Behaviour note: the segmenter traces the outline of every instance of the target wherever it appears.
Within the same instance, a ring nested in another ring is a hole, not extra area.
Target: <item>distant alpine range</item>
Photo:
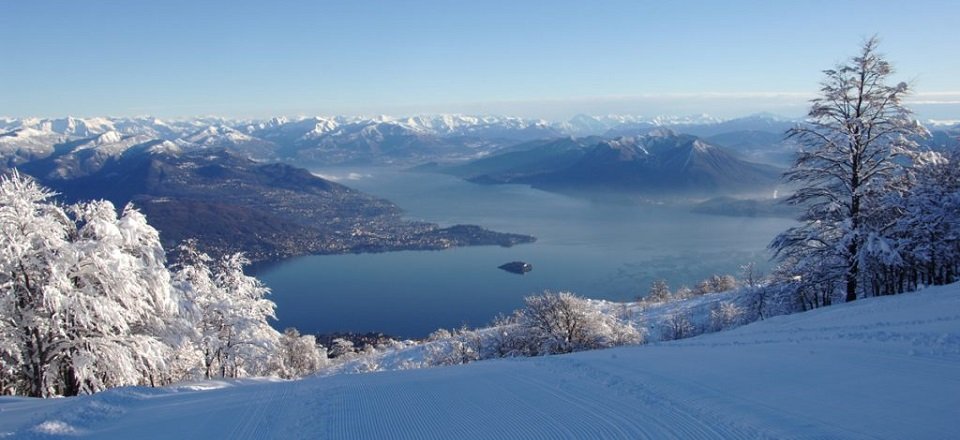
[[[308,117],[243,120],[206,117],[170,120],[149,117],[41,118],[0,118],[0,170],[18,168],[58,191],[66,201],[104,197],[119,205],[131,202],[145,211],[168,245],[193,236],[215,251],[245,250],[259,261],[304,254],[440,248],[481,244],[510,245],[534,240],[529,236],[497,233],[473,226],[440,228],[437,224],[403,221],[401,209],[391,203],[324,179],[302,168],[340,166],[390,166],[451,174],[483,184],[517,183],[565,193],[612,192],[665,195],[723,196],[771,189],[797,148],[783,134],[799,121],[767,114],[724,120],[702,115],[690,117],[580,116],[561,122],[501,116],[436,115],[408,117]],[[955,145],[960,125],[936,125],[927,145],[936,149]]]
[[[657,128],[668,127],[676,132],[704,137],[750,130],[773,134],[775,138],[737,139],[750,145],[735,145],[747,150],[756,143],[780,143],[783,134],[795,121],[768,115],[756,115],[746,118],[724,121],[705,115],[680,118],[646,118],[620,115],[594,116],[581,115],[563,122],[496,116],[434,115],[397,118],[382,116],[370,118],[337,116],[327,117],[274,118],[263,120],[238,120],[218,118],[200,118],[165,120],[149,117],[121,118],[98,118],[26,119],[0,118],[0,154],[9,166],[52,155],[57,150],[97,148],[99,157],[114,157],[135,146],[158,141],[168,141],[182,150],[217,147],[226,148],[258,160],[281,160],[314,165],[399,164],[415,164],[432,160],[451,161],[482,157],[521,142],[569,137],[601,136],[609,138],[640,135]],[[63,163],[64,172],[74,172],[69,164]]]

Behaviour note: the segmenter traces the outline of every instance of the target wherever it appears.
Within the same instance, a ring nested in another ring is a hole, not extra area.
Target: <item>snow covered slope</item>
[[[341,438],[345,439],[434,438],[501,438],[524,439],[579,438],[889,438],[894,439],[955,438],[960,429],[960,290],[957,284],[899,296],[869,299],[800,314],[775,318],[729,331],[675,342],[551,357],[480,362],[466,366],[312,378],[298,381],[212,383],[166,389],[124,388],[85,397],[45,400],[0,397],[0,438],[94,437],[99,438]]]

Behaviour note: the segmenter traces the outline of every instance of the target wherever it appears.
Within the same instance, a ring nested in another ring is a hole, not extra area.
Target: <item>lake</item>
[[[647,203],[601,203],[546,192],[519,185],[484,186],[472,184],[450,176],[385,169],[326,169],[314,171],[344,184],[393,201],[404,209],[408,218],[442,224],[475,224],[497,231],[529,234],[538,238],[536,243],[507,248],[492,246],[459,248],[440,251],[407,251],[372,254],[304,256],[256,268],[254,273],[274,291],[270,298],[277,303],[278,329],[293,326],[309,334],[342,331],[378,331],[401,337],[423,337],[439,327],[482,326],[499,313],[508,313],[522,305],[523,296],[546,291],[571,291],[586,297],[626,301],[645,293],[653,279],[665,278],[672,288],[693,284],[715,273],[737,274],[739,266],[752,261],[769,267],[767,245],[776,234],[794,223],[788,219],[723,217],[691,213],[688,208]],[[498,269],[500,265],[517,259],[533,264],[533,271],[521,276]]]

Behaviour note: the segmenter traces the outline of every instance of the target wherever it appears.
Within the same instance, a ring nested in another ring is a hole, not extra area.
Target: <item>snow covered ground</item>
[[[346,439],[421,438],[455,439],[484,438],[546,439],[557,438],[889,438],[894,439],[957,438],[960,432],[960,285],[956,284],[898,296],[869,299],[800,314],[775,318],[729,331],[673,342],[539,358],[486,361],[464,366],[310,378],[298,381],[207,382],[165,389],[123,388],[77,398],[43,400],[0,397],[0,438],[86,437],[116,439],[177,438],[342,438]]]

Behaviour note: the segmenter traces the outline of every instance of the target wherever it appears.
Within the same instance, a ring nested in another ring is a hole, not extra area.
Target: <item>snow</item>
[[[295,381],[221,381],[158,389],[135,387],[113,389],[90,396],[46,400],[0,397],[0,437],[132,438],[461,438],[690,438],[952,438],[960,429],[960,283],[897,296],[873,298],[759,322],[732,330],[679,341],[547,357],[476,362],[465,366],[311,378]]]

